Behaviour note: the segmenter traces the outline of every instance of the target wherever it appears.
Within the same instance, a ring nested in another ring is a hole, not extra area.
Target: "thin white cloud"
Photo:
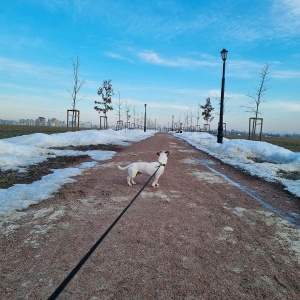
[[[0,87],[4,90],[4,89],[17,91],[18,90],[23,92],[24,93],[25,91],[32,92],[36,92],[40,91],[40,88],[31,87],[22,85],[7,83],[0,83]]]
[[[270,77],[272,78],[285,79],[300,78],[300,71],[287,70],[277,71],[277,70],[271,73],[270,72]]]
[[[222,29],[222,36],[234,41],[250,43],[256,41],[262,41],[269,42],[275,39],[280,39],[289,37],[300,32],[300,0],[273,0],[271,5],[265,1],[258,1],[252,10],[248,11],[248,6],[243,10],[240,3],[236,1],[227,1],[226,5],[216,4],[212,0],[212,3],[191,3],[187,6],[184,2],[178,1],[154,1],[134,2],[117,0],[113,2],[109,1],[102,1],[99,5],[99,1],[65,0],[42,0],[42,5],[51,12],[55,12],[63,10],[72,15],[75,20],[88,19],[94,22],[101,22],[111,27],[117,27],[125,34],[143,37],[150,36],[154,39],[159,40],[171,40],[174,38],[186,37],[193,38],[205,37],[206,40],[220,42],[220,29]],[[117,23],[112,15],[118,17]]]
[[[112,52],[106,52],[105,54],[106,56],[111,58],[114,59],[123,61],[127,61],[131,63],[135,63],[134,62],[133,60],[118,53]]]
[[[148,108],[157,108],[166,109],[185,110],[190,108],[190,107],[185,105],[173,104],[165,103],[143,100],[138,100],[130,98],[125,98],[127,99],[122,99],[128,103],[126,104],[133,106],[142,107],[143,110],[144,108],[144,104],[146,103]],[[116,103],[117,101],[118,100],[113,101]]]
[[[20,61],[15,60],[3,57],[0,57],[0,71],[4,73],[20,73],[34,75],[39,77],[43,75],[56,74],[56,76],[59,74],[65,74],[70,73],[65,70],[61,68],[44,65],[31,64],[26,62]]]
[[[188,106],[183,105],[169,104],[164,104],[156,102],[151,102],[146,104],[148,105],[146,106],[153,108],[169,109],[180,110],[178,111],[187,110],[191,108]]]
[[[196,59],[187,57],[182,57],[168,58],[163,56],[152,50],[143,50],[145,51],[136,52],[136,54],[143,62],[160,66],[178,68],[199,68],[203,67],[208,68],[220,68],[221,62],[218,58],[209,55],[201,54],[203,55],[198,54],[199,58],[200,59]],[[250,78],[257,77],[266,62],[261,62],[246,60],[237,60],[228,58],[227,63],[226,75],[229,77]],[[294,71],[283,70],[274,72],[270,77],[277,78],[294,78],[299,77],[300,72]],[[270,62],[269,65],[277,64],[277,62]]]
[[[281,67],[282,65],[279,61],[270,62],[262,62],[243,60],[228,60],[227,65],[228,65],[227,70],[227,74],[234,77],[245,78],[250,78],[257,77],[258,79],[260,73],[265,64],[268,63],[270,66],[268,78],[284,79],[300,78],[300,71],[296,70],[279,70],[277,66]]]
[[[204,67],[202,66],[209,67],[214,67],[219,66],[219,63],[212,60],[200,60],[188,58],[179,57],[170,59],[161,56],[155,52],[151,50],[145,50],[137,53],[138,57],[142,59],[142,61],[151,64],[170,67],[180,67],[187,68]]]
[[[69,1],[67,0],[43,0],[42,3],[48,10],[53,11],[59,11],[59,10],[68,8],[69,4]]]
[[[299,113],[300,111],[300,103],[296,103],[288,101],[267,101],[269,102],[265,105],[268,106],[277,111],[283,111],[286,113]]]
[[[300,34],[300,0],[275,0],[273,6],[274,22],[276,26],[274,29],[280,34],[288,36],[291,36]]]
[[[299,0],[276,0],[274,4],[274,8],[281,12],[281,14],[290,15],[291,17],[298,16],[300,15],[300,4]]]
[[[229,58],[227,62],[227,68],[226,73],[227,71],[227,76],[242,78],[250,78],[257,75],[260,71],[264,64],[265,63],[260,63],[255,61],[243,60],[233,60]]]
[[[6,49],[10,49],[16,51],[20,49],[27,48],[40,48],[44,46],[45,42],[43,39],[37,36],[30,36],[32,37],[22,35],[8,34],[1,34],[0,37],[0,44],[1,48]]]

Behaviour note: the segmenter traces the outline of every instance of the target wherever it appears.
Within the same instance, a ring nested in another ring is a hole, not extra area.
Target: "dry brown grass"
[[[37,126],[17,125],[2,125],[1,123],[0,128],[0,139],[13,137],[22,135],[26,135],[36,133],[54,134],[55,133],[63,133],[68,131],[66,127],[59,127],[41,126]],[[87,127],[82,129],[87,130]]]
[[[295,152],[300,152],[300,138],[292,137],[263,137],[262,140],[263,141],[279,146],[292,151]],[[241,136],[233,135],[229,135],[225,137],[229,139],[247,139],[248,136]]]

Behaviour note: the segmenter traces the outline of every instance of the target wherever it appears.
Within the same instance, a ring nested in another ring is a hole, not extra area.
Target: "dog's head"
[[[169,151],[161,151],[156,153],[158,154],[156,155],[159,155],[158,162],[160,162],[160,163],[165,165],[167,162],[168,157],[170,153]]]
[[[169,151],[165,151],[161,150],[163,151],[157,152],[157,155],[162,155],[160,154],[165,153],[167,156],[171,153]]]

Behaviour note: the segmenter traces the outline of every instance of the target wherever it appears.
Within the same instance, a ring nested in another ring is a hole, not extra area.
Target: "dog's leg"
[[[158,180],[161,175],[156,174],[153,182],[151,186],[153,187],[158,186],[159,186],[158,181]]]
[[[137,172],[136,168],[132,167],[131,166],[128,170],[128,174],[127,181],[129,186],[137,184],[134,181],[135,176],[136,178]]]
[[[131,186],[132,185],[131,181],[131,177],[129,176],[128,175],[127,180],[128,186]]]
[[[128,175],[127,180],[128,186],[131,186],[136,184],[136,182],[134,182],[133,177],[129,176]]]

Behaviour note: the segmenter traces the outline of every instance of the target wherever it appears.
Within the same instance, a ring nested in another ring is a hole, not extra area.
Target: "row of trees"
[[[101,97],[101,101],[94,101],[95,105],[94,108],[100,115],[102,112],[106,120],[108,111],[113,110],[112,101],[112,97],[114,94],[114,90],[112,84],[112,80],[108,79],[103,81],[102,86],[98,89],[97,94]],[[76,104],[86,96],[79,98],[78,95],[80,90],[85,83],[85,79],[79,79],[80,60],[78,54],[75,60],[72,59],[73,75],[73,86],[72,91],[68,90],[71,96],[72,100],[71,104],[72,106],[72,128],[74,128],[74,124],[76,124]],[[120,98],[120,93],[119,96],[119,101],[117,104],[117,109],[118,113],[119,121],[121,120],[121,112],[123,109],[122,105],[123,103]],[[129,115],[130,111],[130,106],[128,106],[126,101],[126,106],[125,108],[127,121],[129,121],[131,115]],[[134,110],[134,116],[135,114],[135,108]]]
[[[270,68],[270,64],[266,63],[261,70],[259,74],[260,81],[258,86],[252,94],[248,93],[247,97],[251,98],[248,106],[241,106],[245,112],[251,113],[253,116],[253,121],[249,130],[249,135],[255,136],[257,132],[257,126],[261,125],[262,130],[262,117],[260,121],[258,116],[261,115],[260,108],[261,103],[265,102],[264,98],[265,92],[269,89],[267,83],[269,79]],[[193,117],[197,117],[197,126],[198,126],[200,115],[200,109],[203,110],[202,114],[203,118],[208,126],[214,118],[212,114],[214,110],[211,103],[211,99],[207,97],[205,105],[198,104],[198,109],[196,113],[191,110],[184,114],[184,123],[186,127],[193,126]],[[220,106],[220,100],[217,96],[216,98],[219,102]],[[179,116],[179,121],[181,124],[181,116]],[[228,97],[225,97],[225,103],[228,99]]]
[[[78,98],[79,91],[85,83],[85,79],[79,79],[80,60],[78,54],[75,59],[76,60],[72,59],[73,74],[73,87],[71,91],[69,89],[68,92],[70,93],[72,100],[71,104],[72,106],[72,130],[77,122],[76,118],[78,115],[76,112],[76,104],[86,96]],[[103,112],[105,118],[107,118],[107,112],[114,109],[111,104],[112,102],[112,97],[114,94],[113,88],[110,80],[104,80],[102,86],[98,90],[97,94],[101,97],[101,101],[94,101],[95,103],[94,109],[99,113]],[[103,105],[101,106],[98,105]]]
[[[113,109],[112,102],[112,97],[114,94],[114,90],[112,84],[112,80],[108,79],[103,81],[102,86],[98,89],[97,94],[101,97],[101,101],[94,101],[95,105],[94,108],[99,114],[103,113],[104,117],[107,118],[107,113]],[[84,97],[78,98],[78,94],[80,90],[85,83],[85,79],[79,79],[79,74],[80,60],[77,54],[76,60],[72,60],[73,72],[73,87],[72,91],[68,90],[72,98],[72,108],[73,112],[72,117],[72,124],[76,124],[75,115],[76,105],[78,101],[84,99]],[[209,97],[204,105],[198,105],[198,109],[197,124],[198,126],[199,118],[200,108],[203,109],[202,115],[207,124],[211,122],[214,118],[212,116],[212,111],[214,110]],[[116,104],[116,108],[119,122],[121,121],[122,111],[125,110],[126,116],[126,122],[128,122],[131,117],[131,106],[126,103],[125,108],[123,107],[124,101],[121,100],[119,92],[119,98]],[[133,108],[133,113],[134,123],[139,120],[135,108]],[[191,125],[193,116],[191,112],[191,116],[187,115],[187,117],[184,123],[189,123],[187,119],[190,117],[191,119]],[[142,115],[141,118],[142,121]]]
[[[248,106],[241,106],[246,109],[246,112],[254,113],[256,121],[260,113],[259,108],[261,103],[264,102],[263,97],[268,88],[266,85],[268,78],[270,65],[266,63],[259,74],[260,78],[260,83],[254,94],[250,94],[246,95],[251,99]],[[112,79],[103,80],[102,86],[98,89],[97,94],[101,97],[101,101],[94,101],[95,105],[94,108],[99,114],[103,113],[105,119],[107,120],[107,112],[113,110],[112,101],[112,97],[114,94],[114,90],[112,84]],[[79,79],[80,60],[77,54],[76,60],[72,60],[73,72],[73,89],[69,92],[72,98],[72,108],[73,112],[72,119],[72,124],[76,124],[76,114],[75,114],[77,102],[83,99],[85,97],[78,98],[78,94],[80,90],[85,83],[85,79]],[[213,114],[214,109],[212,105],[210,97],[208,97],[205,104],[198,104],[198,109],[196,114],[197,120],[197,127],[199,124],[200,112],[202,109],[201,115],[208,125],[214,119]],[[124,101],[121,100],[119,92],[119,98],[116,104],[116,107],[119,123],[121,120],[122,111],[125,110],[126,116],[126,122],[128,122],[131,117],[131,106],[126,103],[125,108],[123,107]],[[191,109],[190,112],[186,112],[184,116],[184,124],[188,126],[189,124],[192,126],[194,114]],[[134,121],[135,123],[137,113],[134,107],[133,112]],[[181,115],[179,115],[178,123],[182,123],[181,119]],[[253,125],[253,130],[255,135],[256,126]]]
[[[212,105],[210,97],[209,96],[206,100],[205,104],[198,104],[197,111],[193,111],[192,109],[183,113],[183,117],[180,113],[178,117],[178,119],[174,121],[179,124],[181,123],[185,127],[193,126],[194,125],[193,121],[196,116],[196,126],[199,126],[200,116],[205,120],[206,124],[210,124],[210,123],[214,118],[212,114],[213,114],[214,109]]]

